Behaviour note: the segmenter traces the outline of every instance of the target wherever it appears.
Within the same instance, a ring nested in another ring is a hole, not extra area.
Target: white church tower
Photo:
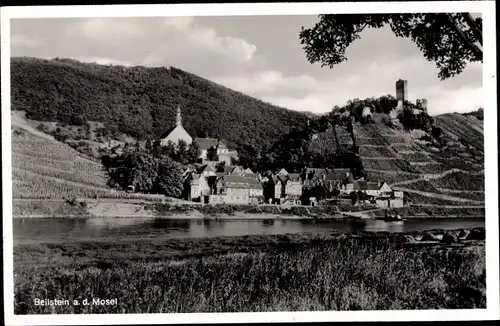
[[[178,145],[180,139],[184,140],[189,146],[192,142],[192,138],[183,127],[182,124],[182,119],[180,106],[178,106],[177,109],[176,120],[176,124],[175,128],[172,129],[165,138],[161,139],[161,143],[162,147],[167,145],[169,141],[173,141],[174,145]]]

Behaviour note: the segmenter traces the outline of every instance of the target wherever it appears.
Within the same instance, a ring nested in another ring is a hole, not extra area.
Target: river
[[[85,219],[59,218],[19,218],[13,220],[14,245],[22,244],[52,243],[86,241],[107,241],[161,239],[228,236],[280,234],[288,233],[341,231],[342,232],[365,231],[407,232],[434,229],[455,229],[481,227],[485,226],[485,219],[415,219],[402,222],[389,223],[379,220],[331,220],[316,222],[309,220],[215,220],[125,218],[89,218]]]

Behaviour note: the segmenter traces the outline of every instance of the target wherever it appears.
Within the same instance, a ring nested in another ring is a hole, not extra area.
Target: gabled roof
[[[381,188],[382,184],[375,182],[359,181],[355,181],[353,184],[353,189],[356,190],[362,190],[360,191],[367,190],[378,190]]]
[[[195,140],[199,145],[201,150],[207,150],[212,147],[215,148],[219,147],[222,148],[227,148],[226,144],[223,140],[219,140],[214,138],[194,138],[194,142]]]
[[[241,183],[243,184],[248,183],[248,182],[245,177],[244,177],[237,175],[225,175],[221,178],[228,183]]]
[[[195,141],[198,143],[201,150],[207,150],[212,147],[215,148],[216,148],[218,144],[218,140],[214,138],[194,138],[194,142]]]
[[[288,176],[288,180],[295,181],[293,182],[301,181],[301,175],[297,173],[289,173]]]
[[[329,169],[325,177],[325,180],[335,180],[342,181],[352,175],[352,173],[350,169]]]
[[[214,168],[210,165],[206,164],[207,165],[204,165],[200,167],[199,168],[197,172],[199,173],[208,172],[212,172],[216,173],[215,172]]]
[[[161,138],[161,143],[163,146],[167,145],[168,141],[172,141],[176,145],[180,139],[185,140],[188,145],[192,142],[192,138],[183,127],[182,125],[179,125],[169,130],[169,132],[164,134],[166,134],[166,136]]]

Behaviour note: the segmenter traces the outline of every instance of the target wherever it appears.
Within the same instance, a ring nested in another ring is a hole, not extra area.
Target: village
[[[238,158],[237,151],[229,149],[224,142],[213,138],[191,138],[182,126],[181,109],[177,108],[176,127],[161,141],[163,146],[170,142],[177,144],[181,139],[189,145],[195,142],[199,145],[200,151],[199,163],[187,168],[183,173],[184,183],[183,198],[190,201],[206,204],[253,204],[298,205],[309,205],[313,206],[325,203],[336,205],[374,204],[380,208],[395,208],[404,206],[403,191],[393,191],[386,182],[368,182],[362,178],[354,179],[352,171],[348,169],[305,168],[302,173],[290,173],[283,168],[275,174],[263,175],[237,165],[231,165],[233,160]],[[209,160],[215,156],[216,160]]]
[[[168,132],[165,138],[161,139],[161,145],[165,146],[170,143],[177,145],[182,139],[188,146],[195,142],[199,145],[200,151],[199,162],[185,169],[183,176],[184,184],[183,199],[204,204],[269,204],[290,206],[299,205],[305,205],[312,206],[324,204],[335,205],[349,205],[372,204],[379,208],[396,208],[405,206],[403,191],[394,191],[385,181],[370,182],[362,178],[355,179],[351,169],[304,168],[301,173],[291,173],[283,169],[277,172],[264,175],[238,165],[233,165],[233,161],[238,161],[238,154],[236,150],[228,148],[224,141],[213,138],[192,138],[182,125],[181,108],[177,107],[176,126]],[[399,79],[396,83],[396,93],[397,105],[389,115],[394,121],[408,98],[407,93],[407,81]],[[414,109],[413,115],[427,110],[427,99],[417,99],[418,109]],[[363,116],[372,114],[372,109],[368,107],[363,112]]]

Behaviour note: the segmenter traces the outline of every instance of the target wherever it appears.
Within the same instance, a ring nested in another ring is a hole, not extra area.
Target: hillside
[[[57,141],[50,136],[36,130],[20,117],[13,114],[11,131],[12,141],[12,170],[13,196],[14,200],[21,199],[70,199],[79,197],[88,198],[152,198],[152,196],[144,196],[136,194],[130,194],[110,189],[107,185],[107,177],[101,164],[85,156],[63,143]]]
[[[409,199],[418,204],[435,205],[464,205],[464,202],[475,205],[481,205],[484,201],[484,145],[482,120],[472,115],[465,115],[450,113],[434,117],[436,126],[442,129],[439,143],[430,135],[420,130],[407,131],[397,128],[391,128],[382,123],[372,124],[355,123],[353,128],[354,140],[345,128],[337,126],[336,132],[340,147],[346,149],[351,147],[355,142],[359,149],[359,154],[369,181],[386,181],[395,188],[406,191]],[[334,132],[331,128],[325,132],[318,134],[309,146],[318,152],[337,148]]]
[[[324,118],[304,112],[299,113],[276,107],[175,68],[158,68],[106,66],[82,63],[69,59],[47,60],[28,58],[13,58],[12,65],[13,178],[15,198],[129,197],[132,196],[109,189],[101,164],[91,157],[96,155],[95,149],[105,144],[112,144],[111,140],[126,141],[159,137],[173,125],[175,110],[179,102],[183,110],[183,125],[194,136],[219,136],[243,152],[250,163],[259,153],[273,157],[269,149],[292,128],[305,129],[307,117],[314,123]],[[476,205],[484,203],[484,143],[482,111],[463,114],[450,113],[434,117],[433,122],[440,134],[430,134],[418,129],[410,131],[389,126],[383,122],[386,117],[383,97],[374,116],[374,123],[354,122],[352,134],[345,127],[338,125],[315,135],[306,150],[318,154],[332,153],[339,148],[350,150],[356,144],[368,181],[386,181],[396,189],[404,190],[414,203],[430,205]],[[284,154],[293,153],[290,158],[297,158],[291,147],[304,134],[300,132],[281,143]],[[351,106],[363,107],[352,101]]]
[[[12,110],[25,110],[27,118],[39,121],[49,121],[58,122],[63,125],[84,125],[86,121],[98,121],[103,123],[103,136],[126,134],[138,139],[157,139],[175,124],[175,114],[178,104],[182,108],[184,128],[194,137],[219,137],[225,139],[229,145],[238,148],[248,144],[258,149],[270,146],[273,141],[292,127],[303,125],[308,117],[304,114],[275,106],[227,88],[197,76],[173,67],[169,68],[163,67],[157,68],[110,66],[79,62],[71,59],[60,59],[48,60],[33,58],[11,58]]]

